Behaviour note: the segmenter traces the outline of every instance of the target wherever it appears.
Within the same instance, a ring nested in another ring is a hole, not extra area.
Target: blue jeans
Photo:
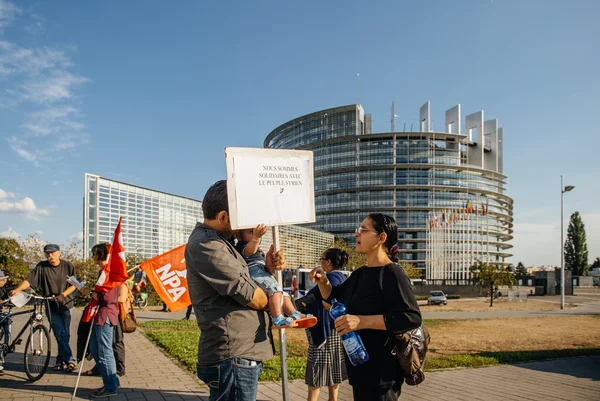
[[[92,329],[92,333],[90,341],[90,350],[99,370],[103,380],[104,389],[109,392],[117,392],[118,388],[120,384],[117,376],[116,361],[114,356],[113,343],[114,325],[113,327],[107,317],[106,325],[101,326],[94,324]]]
[[[69,344],[70,338],[71,312],[69,308],[64,310],[55,312],[49,312],[49,319],[51,323],[51,327],[58,345],[58,353],[56,361],[57,364],[62,363],[66,364],[71,363],[76,364],[76,360],[74,358]]]
[[[210,389],[209,401],[255,401],[258,387],[258,380],[262,372],[263,366],[262,362],[239,358],[231,358],[211,366],[197,366],[198,378],[204,382]]]

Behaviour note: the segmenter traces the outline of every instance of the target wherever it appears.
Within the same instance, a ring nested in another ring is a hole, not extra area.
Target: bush
[[[423,301],[428,299],[428,296],[422,296],[418,295],[420,296],[416,296],[416,300],[419,301]]]
[[[461,296],[457,294],[452,294],[454,295],[447,295],[447,299],[460,299],[461,297]]]

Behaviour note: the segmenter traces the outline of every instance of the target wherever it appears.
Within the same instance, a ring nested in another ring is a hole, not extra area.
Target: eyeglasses
[[[330,260],[326,257],[321,257],[320,259],[321,261],[325,261]]]
[[[366,229],[362,227],[358,227],[355,231],[356,234],[361,235],[366,232],[372,232],[377,233],[377,231],[375,230]]]

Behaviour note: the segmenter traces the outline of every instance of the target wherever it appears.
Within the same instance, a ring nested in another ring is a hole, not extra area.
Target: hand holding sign
[[[280,250],[276,252],[274,250],[274,245],[271,246],[265,257],[266,267],[268,271],[272,274],[276,271],[279,270],[283,271],[286,267],[286,263],[285,256],[283,250]]]
[[[253,230],[253,238],[256,240],[260,240],[268,231],[268,230],[267,226],[263,224],[258,224]]]

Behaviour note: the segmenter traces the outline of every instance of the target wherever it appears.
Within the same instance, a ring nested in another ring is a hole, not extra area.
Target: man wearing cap
[[[76,288],[67,282],[67,277],[75,274],[73,263],[60,259],[60,248],[55,244],[49,244],[44,247],[44,252],[47,260],[39,262],[24,281],[14,290],[10,292],[11,296],[31,287],[39,291],[41,296],[47,297],[55,296],[54,302],[50,302],[50,307],[48,312],[52,330],[58,345],[58,355],[53,370],[58,371],[63,370],[70,372],[75,370],[76,362],[69,344],[70,336],[71,312],[73,305],[71,294]]]

